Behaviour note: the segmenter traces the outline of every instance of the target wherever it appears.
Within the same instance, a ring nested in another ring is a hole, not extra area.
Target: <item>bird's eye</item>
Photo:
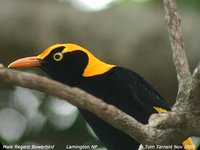
[[[62,60],[63,56],[63,54],[59,52],[57,54],[56,52],[53,56],[53,58],[55,61],[59,61]]]

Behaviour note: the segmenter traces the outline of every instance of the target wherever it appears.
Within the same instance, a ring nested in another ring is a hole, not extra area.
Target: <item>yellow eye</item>
[[[59,61],[62,60],[63,56],[63,54],[59,52],[57,54],[56,52],[53,56],[53,58],[55,61]]]

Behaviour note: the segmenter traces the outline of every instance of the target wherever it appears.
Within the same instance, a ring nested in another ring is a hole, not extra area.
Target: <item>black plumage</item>
[[[69,53],[63,58],[62,62],[56,62],[51,59],[53,54],[57,52],[57,50],[52,52],[44,59],[45,63],[41,67],[49,76],[58,81],[69,85],[78,87],[99,98],[110,104],[114,105],[139,121],[143,123],[147,123],[148,119],[151,114],[156,113],[154,106],[164,108],[162,109],[170,110],[170,108],[166,101],[162,98],[156,90],[139,75],[136,73],[127,69],[120,67],[114,67],[105,73],[89,77],[83,77],[82,74],[88,62],[87,54],[80,50],[74,51]],[[106,147],[110,150],[120,150],[124,149],[129,150],[134,150],[138,148],[139,144],[134,140],[126,134],[119,130],[113,127],[97,117],[93,114],[83,109],[79,109],[82,114],[99,138]]]
[[[143,123],[147,123],[149,117],[152,113],[156,113],[155,109],[153,109],[153,106],[161,107],[166,109],[170,109],[166,102],[162,98],[146,81],[137,74],[129,70],[119,67],[115,67],[103,75],[99,75],[95,77],[85,78],[79,87],[90,93],[102,99],[108,103],[116,106],[123,111],[132,116],[139,121]],[[130,137],[121,131],[114,128],[102,120],[98,118],[93,114],[85,110],[80,110],[87,121],[91,126],[100,139],[105,145],[109,150],[120,150],[124,149],[129,150],[136,150],[140,144],[134,140]]]
[[[152,86],[144,79],[136,73],[130,70],[120,67],[113,65],[107,64],[103,62],[98,59],[87,50],[77,45],[73,44],[58,44],[52,46],[47,49],[41,54],[35,57],[23,58],[14,62],[9,65],[9,67],[38,67],[45,71],[49,76],[55,80],[63,83],[68,85],[78,87],[99,98],[110,104],[114,105],[137,120],[145,124],[148,123],[148,119],[151,114],[159,112],[155,108],[162,108],[162,110],[171,110],[168,104]],[[136,150],[139,145],[136,141],[126,134],[119,130],[113,127],[90,112],[86,110],[78,108],[81,113],[92,128],[96,134],[108,150]]]

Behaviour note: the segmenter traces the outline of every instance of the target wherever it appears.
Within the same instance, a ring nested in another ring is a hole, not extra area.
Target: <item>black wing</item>
[[[126,108],[130,106],[128,106],[125,108],[120,108],[124,111],[139,120],[143,122],[145,121],[146,122],[148,117],[153,113],[156,113],[155,107],[161,108],[166,110],[170,110],[170,106],[169,105],[155,89],[144,79],[141,76],[134,72],[124,68],[120,67],[114,67],[112,71],[113,80],[112,83],[115,83],[114,87],[116,90],[117,86],[121,86],[118,89],[122,89],[117,91],[124,93],[128,93],[126,94],[121,94],[123,95],[127,95],[124,97],[129,99],[124,100],[124,103],[126,103],[130,105],[135,111],[133,110],[130,112],[126,110],[132,109],[130,108]],[[145,119],[140,120],[139,116],[141,119],[143,114],[145,117]],[[133,104],[132,106],[130,102],[134,103]],[[137,115],[136,117],[137,113],[142,113]],[[124,98],[120,99],[123,100],[123,99]]]

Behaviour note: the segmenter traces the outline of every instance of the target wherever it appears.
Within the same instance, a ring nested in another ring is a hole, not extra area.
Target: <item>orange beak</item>
[[[34,56],[30,57],[27,57],[19,59],[11,63],[8,67],[9,68],[24,68],[37,67],[41,66],[41,61],[36,57],[38,56]]]

